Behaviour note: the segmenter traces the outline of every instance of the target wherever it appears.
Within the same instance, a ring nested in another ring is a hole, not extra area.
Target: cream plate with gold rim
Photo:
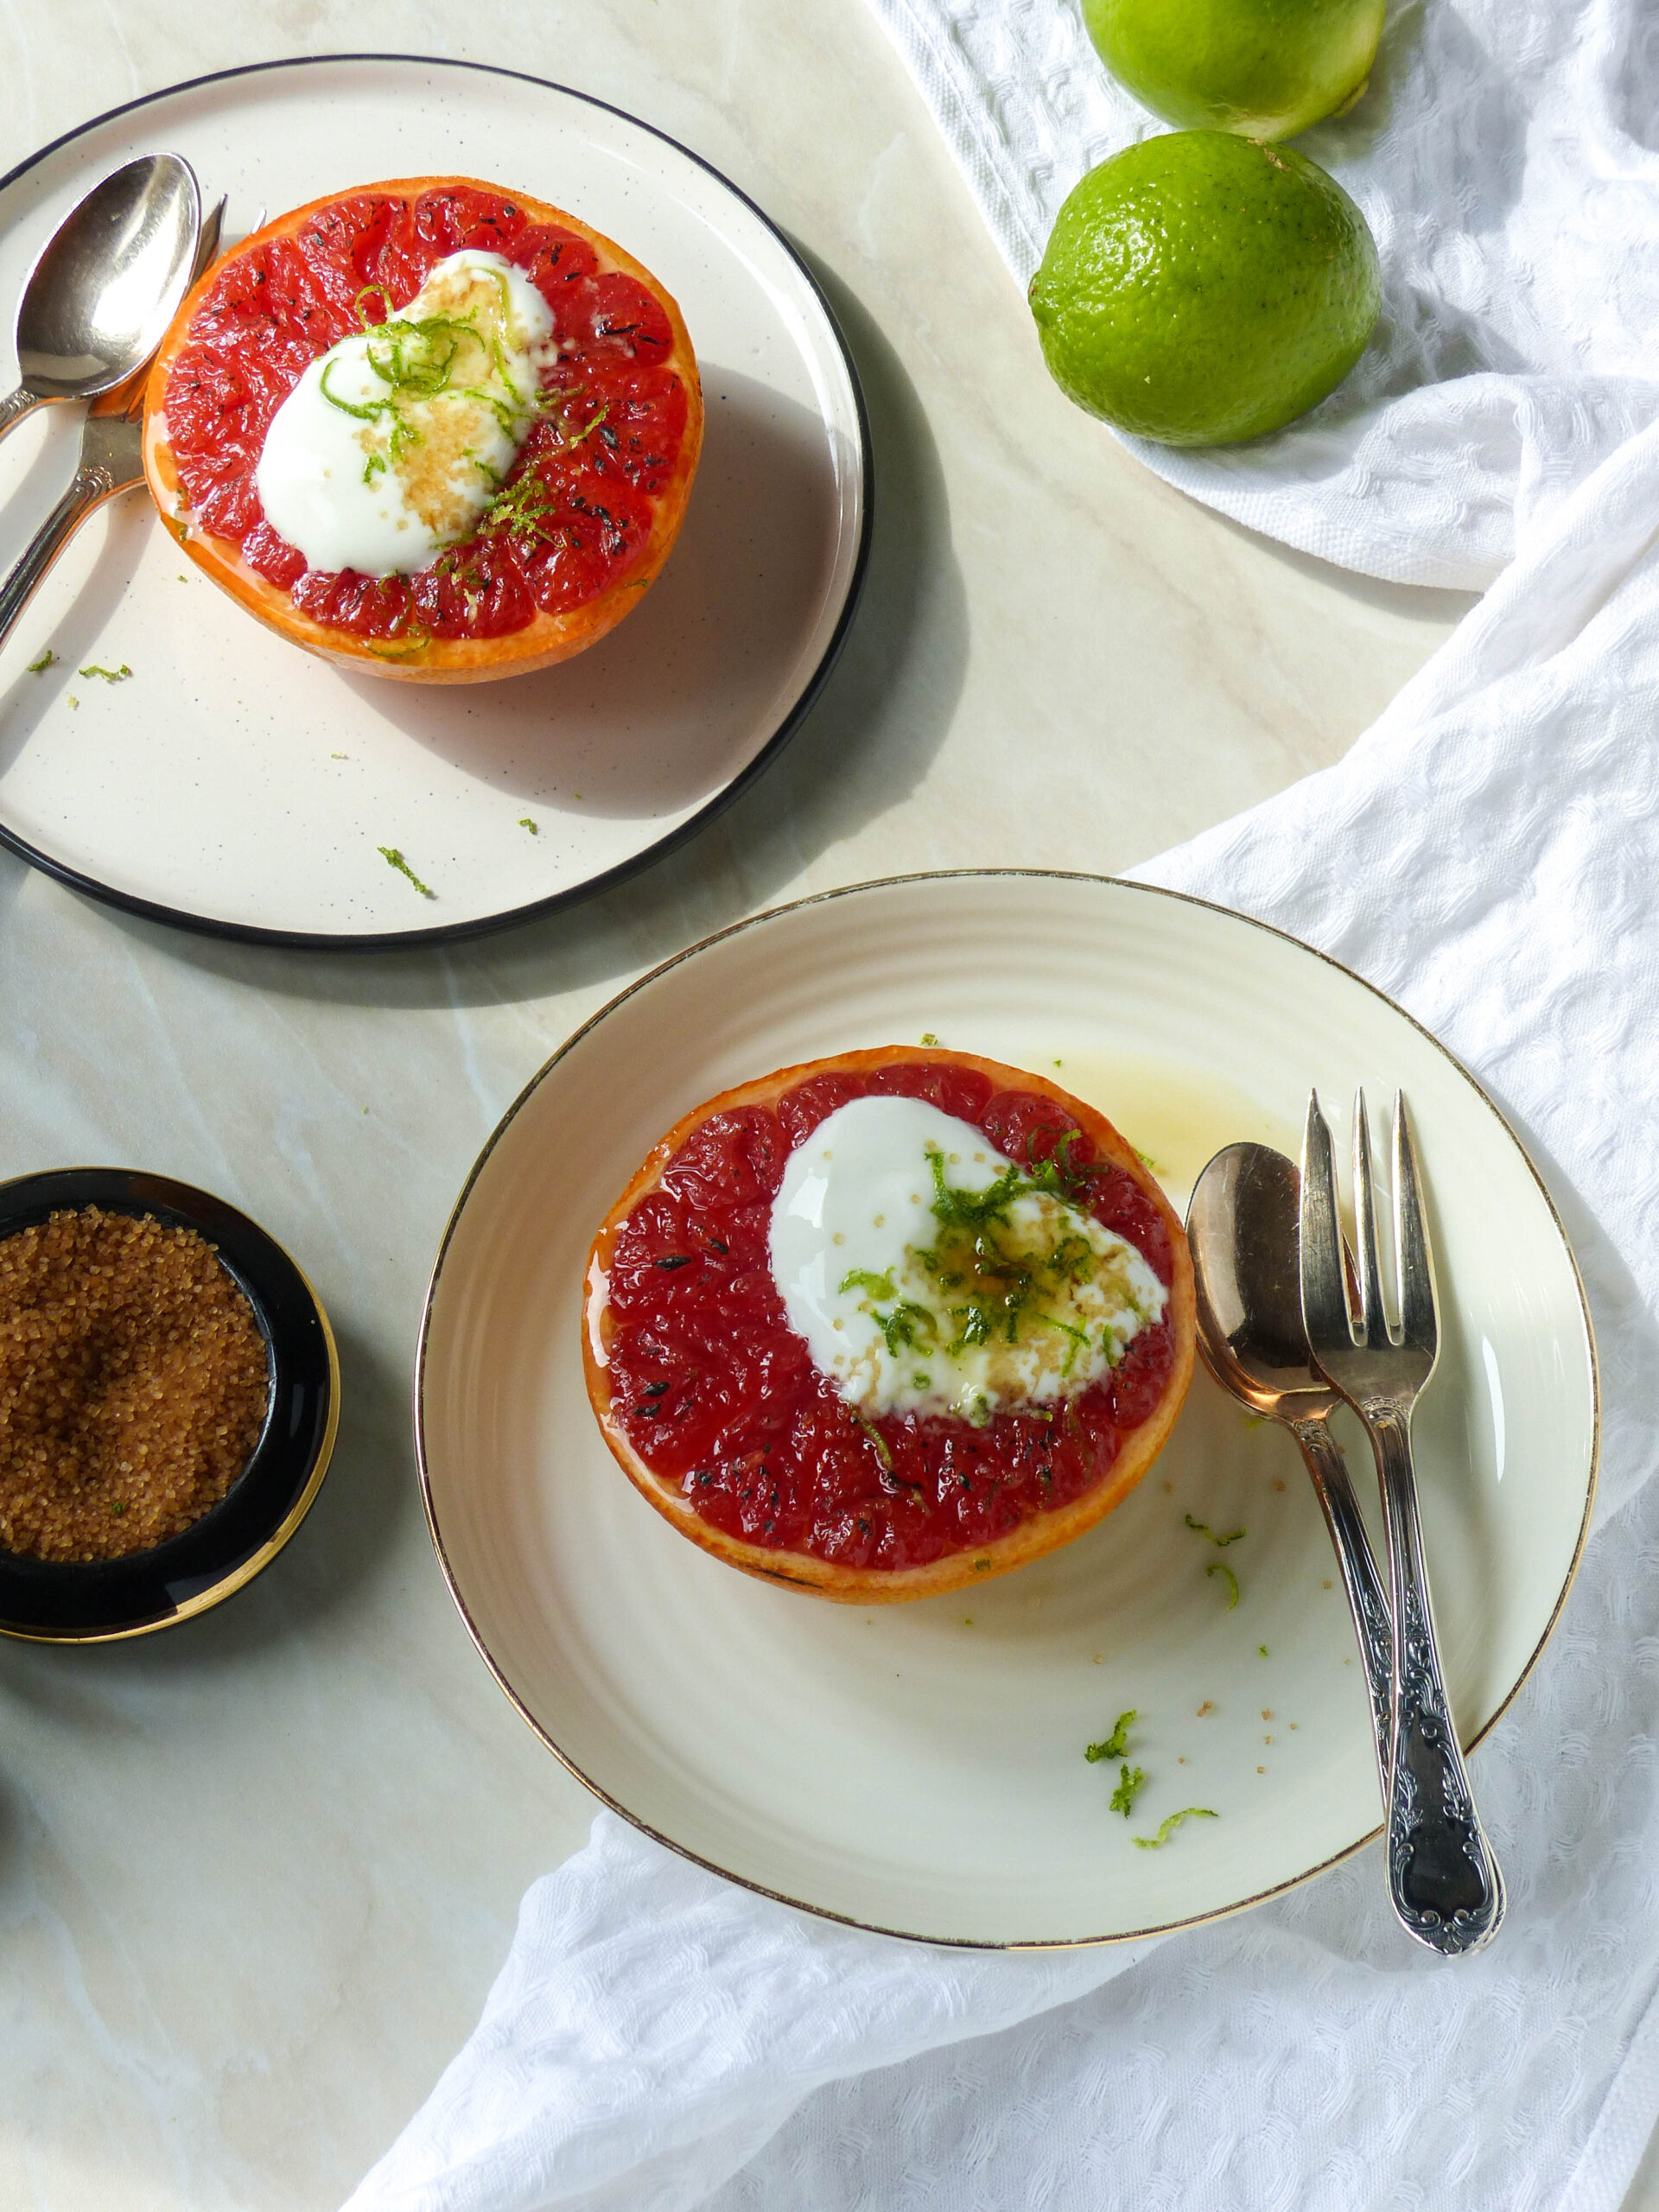
[[[649,1509],[612,1462],[585,1404],[577,1331],[588,1242],[616,1193],[661,1133],[702,1098],[779,1066],[840,1051],[936,1036],[945,1044],[1051,1074],[1105,1111],[1152,1160],[1178,1206],[1213,1150],[1247,1137],[1294,1149],[1310,1083],[1332,1097],[1402,1085],[1415,1113],[1441,1270],[1445,1349],[1419,1414],[1419,1475],[1446,1676],[1465,1743],[1482,1734],[1514,1694],[1552,1626],[1577,1560],[1593,1488],[1598,1426],[1594,1355],[1576,1268],[1549,1200],[1514,1135],[1459,1065],[1390,1001],[1306,947],[1229,912],[1147,888],[1085,877],[984,873],[868,885],[781,910],[698,945],[622,995],[548,1063],[502,1122],[464,1192],[435,1268],[416,1367],[417,1444],[435,1543],[479,1649],[531,1726],[594,1792],[645,1829],[743,1883],[863,1925],[934,1941],[1013,1946],[1107,1940],[1185,1923],[1261,1900],[1358,1846],[1380,1820],[1364,1688],[1324,1524],[1290,1440],[1247,1419],[1200,1371],[1169,1447],[1128,1502],[1072,1547],[978,1591],[870,1611],[831,1605],[748,1580],[696,1550]],[[1128,1757],[1148,1777],[1128,1819],[1109,1809],[1119,1764],[1083,1757],[1133,1707]],[[1214,1810],[1146,1850],[1165,1815],[1193,1805]],[[1361,1437],[1348,1433],[1368,1510],[1375,1499]]]

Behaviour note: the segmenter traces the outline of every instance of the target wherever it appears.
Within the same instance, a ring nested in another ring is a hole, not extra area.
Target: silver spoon
[[[1187,1227],[1195,1277],[1199,1350],[1217,1382],[1254,1413],[1284,1424],[1297,1439],[1329,1528],[1351,1611],[1368,1686],[1382,1804],[1389,1803],[1389,1738],[1393,1674],[1391,1620],[1382,1584],[1339,1446],[1328,1428],[1340,1395],[1313,1373],[1302,1314],[1299,1258],[1300,1174],[1288,1157],[1260,1144],[1241,1142],[1217,1153],[1198,1179],[1188,1207]]]
[[[89,399],[124,382],[156,352],[194,276],[201,227],[199,189],[190,165],[175,154],[156,154],[133,160],[103,180],[67,216],[41,252],[27,280],[18,308],[15,338],[22,379],[18,388],[0,402],[0,438],[41,404]]]
[[[0,646],[3,646],[32,595],[82,522],[104,504],[143,481],[139,420],[149,356],[125,382],[94,397],[83,421],[79,455],[74,478],[0,585]],[[193,283],[204,274],[217,257],[226,203],[222,197],[203,221],[188,282]]]

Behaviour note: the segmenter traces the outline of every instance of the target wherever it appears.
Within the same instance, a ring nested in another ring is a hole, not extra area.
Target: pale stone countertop
[[[474,1655],[435,1567],[415,1488],[408,1405],[413,1338],[429,1265],[452,1199],[499,1112],[562,1037],[642,967],[741,914],[807,891],[928,866],[1020,862],[1109,871],[1139,861],[1336,758],[1449,631],[1466,601],[1349,577],[1221,522],[1148,475],[1048,385],[1023,307],[897,59],[857,0],[597,0],[549,10],[510,0],[350,7],[337,0],[0,2],[6,164],[109,105],[205,71],[287,54],[379,48],[495,61],[588,90],[667,130],[734,178],[813,259],[845,321],[870,401],[880,490],[864,607],[830,686],[790,751],[732,811],[680,855],[580,912],[445,956],[300,957],[219,944],[119,918],[0,859],[0,984],[9,1048],[0,1065],[0,1174],[89,1159],[139,1164],[217,1188],[270,1226],[315,1279],[341,1335],[345,1409],[335,1463],[307,1525],[263,1579],[222,1609],[164,1637],[99,1649],[0,1647],[0,2212],[328,2212],[391,2137],[468,2030],[507,1944],[520,1891],[585,1840],[592,1804],[519,1723]]]

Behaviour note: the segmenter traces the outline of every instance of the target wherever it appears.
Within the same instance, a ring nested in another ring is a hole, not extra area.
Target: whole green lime
[[[1361,212],[1332,177],[1302,156],[1220,132],[1203,131],[1154,137],[1110,158],[1085,176],[1063,205],[1028,296],[1046,359],[1058,384],[1078,404],[1124,430],[1175,445],[1217,445],[1255,437],[1294,419],[1331,392],[1361,356],[1380,311],[1377,251]]]
[[[1270,142],[1291,137],[1359,99],[1369,78],[1383,24],[1386,0],[1083,0],[1085,20],[1092,41],[1112,72],[1141,102],[1167,120],[1187,128],[1209,126]]]

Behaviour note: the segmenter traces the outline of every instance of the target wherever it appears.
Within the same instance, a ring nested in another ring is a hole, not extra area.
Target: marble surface
[[[0,859],[0,1173],[90,1159],[148,1166],[222,1191],[289,1243],[317,1282],[341,1336],[345,1410],[335,1464],[305,1529],[261,1580],[220,1611],[162,1638],[94,1650],[0,1646],[0,2212],[327,2212],[391,2136],[472,2024],[527,1883],[585,1840],[591,1803],[521,1726],[474,1655],[430,1554],[414,1482],[408,1402],[412,1344],[429,1260],[460,1182],[502,1108],[569,1030],[645,966],[734,918],[805,891],[915,868],[1025,863],[1107,871],[1135,862],[1335,758],[1446,633],[1465,602],[1344,576],[1220,522],[1149,477],[1048,385],[1023,307],[877,25],[853,0],[597,0],[556,12],[479,0],[464,10],[390,0],[370,16],[331,0],[181,10],[167,0],[0,0],[7,162],[110,105],[203,71],[290,54],[377,46],[493,61],[559,79],[633,110],[715,162],[778,219],[813,260],[844,320],[867,386],[876,447],[879,512],[866,602],[837,672],[799,738],[756,789],[693,846],[623,890],[555,921],[447,955],[295,957],[194,939],[114,916]]]

